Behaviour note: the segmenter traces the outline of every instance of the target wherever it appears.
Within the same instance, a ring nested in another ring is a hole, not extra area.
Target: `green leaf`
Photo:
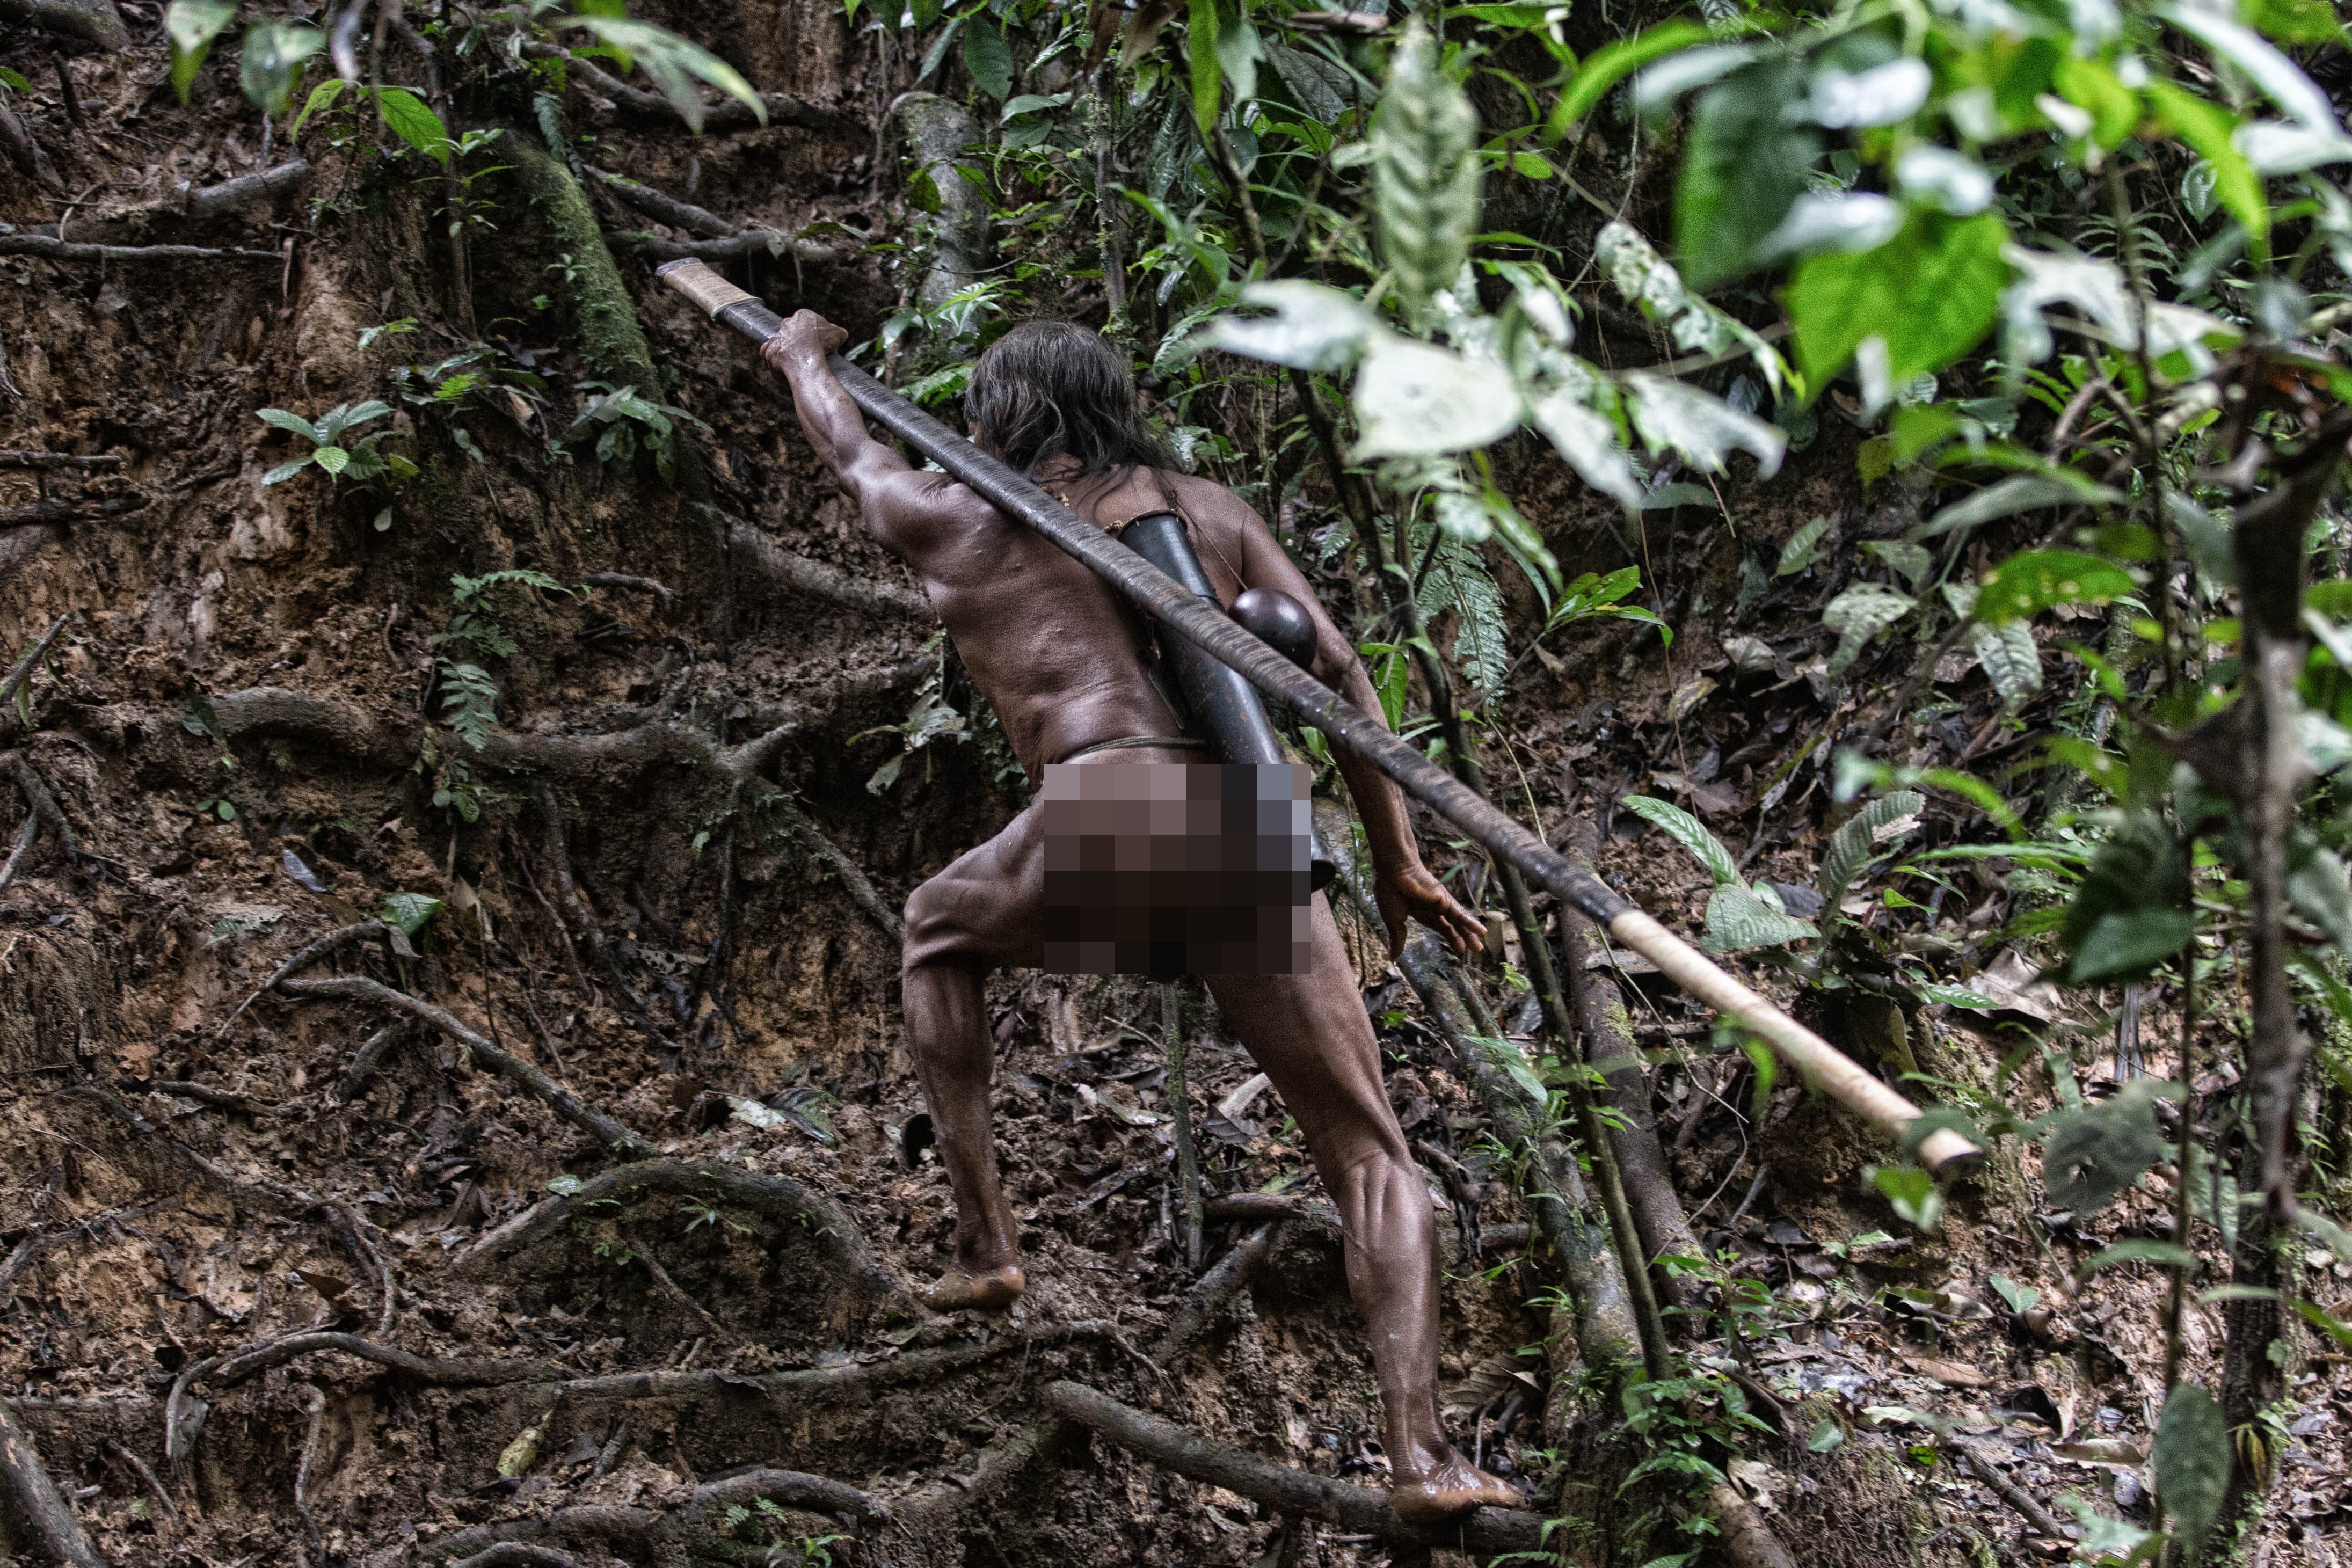
[[[1819,390],[1849,362],[1865,340],[1875,337],[1885,344],[1887,374],[1895,382],[1946,369],[1986,338],[1998,317],[2000,295],[2011,275],[2000,252],[2010,234],[2003,219],[1991,213],[1958,219],[1930,214],[1918,214],[1887,244],[1860,254],[1819,254],[1801,263],[1782,297],[1793,326],[1799,363],[1809,385]]]
[[[329,439],[318,427],[286,410],[276,408],[266,408],[257,412],[256,417],[273,426],[302,436],[316,445]]]
[[[333,445],[322,445],[315,449],[311,456],[318,465],[332,476],[340,476],[352,462],[352,455],[347,449]]]
[[[1989,1282],[2013,1313],[2021,1315],[2029,1311],[2041,1300],[2042,1291],[2034,1288],[2021,1285],[2002,1275],[1995,1274],[1990,1277]]]
[[[2155,120],[2161,130],[2183,141],[2203,157],[2213,172],[2213,194],[2246,230],[2259,255],[2267,243],[2272,214],[2261,181],[2231,139],[2241,121],[2231,112],[2161,78],[2150,80],[2144,89]]]
[[[2176,909],[2143,909],[2103,915],[2095,923],[2076,950],[2066,975],[2074,984],[2143,973],[2185,947],[2194,934],[2194,918],[2189,911]]]
[[[31,81],[14,68],[0,67],[0,81],[15,91],[27,94],[33,90]]]
[[[2290,868],[2286,886],[2291,905],[2335,941],[2340,950],[2352,955],[2352,880],[2342,859],[2327,849],[2315,847]]]
[[[2007,710],[2013,712],[2042,688],[2040,653],[2029,627],[2021,621],[1995,626],[1978,624],[1969,629],[1972,650]]]
[[[2325,0],[2240,0],[2238,18],[2270,38],[2284,43],[2322,44],[2341,41],[2344,30],[2342,22]]]
[[[1266,47],[1265,56],[1298,106],[1322,126],[1334,126],[1347,110],[1350,99],[1356,96],[1355,83],[1344,71],[1309,51],[1278,47]]]
[[[2143,1078],[2128,1081],[2112,1099],[2059,1115],[2046,1141],[2043,1155],[2044,1187],[2053,1206],[2084,1218],[2102,1209],[2168,1152],[2154,1118],[2155,1081]]]
[[[705,112],[704,102],[693,84],[699,79],[750,107],[761,125],[768,123],[765,101],[738,72],[712,53],[654,24],[615,16],[582,16],[574,19],[603,41],[631,55],[693,131],[699,134]]]
[[[1260,39],[1244,9],[1226,26],[1222,17],[1215,46],[1220,68],[1234,102],[1242,104],[1257,97],[1257,64],[1265,57]]]
[[[1839,634],[1840,641],[1827,665],[1831,674],[1839,674],[1851,665],[1869,642],[1906,615],[1915,607],[1916,601],[1885,584],[1864,582],[1848,587],[1828,604],[1823,611],[1822,623]]]
[[[1633,795],[1623,798],[1622,804],[1659,829],[1702,861],[1718,887],[1737,884],[1740,878],[1734,857],[1695,816],[1668,802],[1646,796]]]
[[[1780,550],[1773,574],[1776,578],[1792,575],[1802,570],[1819,558],[1819,546],[1832,526],[1830,518],[1824,515],[1813,517],[1792,533]]]
[[[1546,120],[1546,135],[1556,140],[1581,120],[1610,89],[1627,75],[1651,62],[1678,51],[1708,41],[1712,35],[1707,27],[1690,20],[1674,20],[1654,26],[1634,37],[1614,40],[1588,55],[1556,100]]]
[[[2141,114],[2138,98],[2106,66],[2095,60],[2068,57],[2058,63],[2053,80],[2066,99],[2093,115],[2092,141],[2104,151],[2114,152],[2137,125]]]
[[[2185,1382],[2176,1385],[2167,1398],[2152,1448],[2155,1479],[2167,1511],[2189,1546],[2192,1560],[2218,1515],[2231,1470],[2231,1454],[2226,1419],[2219,1405],[2200,1385]]]
[[[1205,142],[1212,133],[1223,106],[1223,70],[1217,49],[1218,27],[1217,0],[1190,0],[1187,47],[1194,120]]]
[[[318,29],[298,23],[273,20],[257,23],[247,30],[241,49],[240,82],[247,98],[273,119],[286,112],[300,75],[303,61],[324,47],[324,36]]]
[[[1823,1416],[1814,1426],[1809,1437],[1807,1446],[1809,1451],[1817,1454],[1829,1454],[1843,1447],[1847,1439],[1846,1430],[1834,1417]]]
[[[1736,882],[1717,886],[1710,896],[1706,914],[1707,934],[1701,945],[1702,952],[1731,953],[1818,937],[1821,932],[1811,923],[1792,916],[1767,903],[1751,889]]]
[[[383,922],[395,926],[409,937],[415,937],[444,906],[444,901],[425,894],[399,891],[387,896],[378,916]]]
[[[1391,60],[1390,75],[1370,135],[1381,253],[1395,277],[1398,291],[1413,312],[1424,311],[1433,297],[1453,287],[1467,257],[1470,236],[1477,227],[1481,171],[1475,151],[1479,130],[1478,117],[1463,89],[1441,69],[1437,45],[1417,18],[1410,25]]]
[[[1941,1193],[1930,1173],[1916,1166],[1874,1167],[1870,1173],[1874,1185],[1889,1200],[1897,1214],[1924,1232],[1934,1230],[1944,1207]]]
[[[1615,424],[1569,391],[1558,391],[1537,401],[1529,411],[1529,418],[1588,485],[1626,507],[1637,507],[1644,495],[1630,459],[1620,444]]]
[[[315,454],[311,453],[269,469],[261,476],[260,483],[265,487],[281,483],[294,476],[303,469],[311,465]]]
[[[312,116],[331,110],[337,101],[347,84],[339,75],[329,78],[312,89],[302,108],[286,132],[287,140],[291,143]],[[369,345],[363,333],[361,347],[365,348]]]
[[[2145,1238],[2136,1238],[2120,1240],[2103,1249],[2081,1267],[2080,1273],[2084,1277],[2109,1268],[2135,1262],[2145,1262],[2168,1267],[2194,1268],[2197,1260],[2189,1250],[2177,1243]]]
[[[1921,540],[2026,511],[2058,506],[2111,504],[2125,499],[2122,494],[2062,468],[2045,472],[2012,475],[1939,511],[1912,536]]]
[[[2026,552],[2005,560],[1981,590],[1975,607],[1976,619],[1991,625],[2023,619],[2057,604],[2088,603],[2098,604],[2132,594],[2137,586],[2126,570],[2100,558],[2067,551]]]
[[[962,57],[966,70],[980,89],[1001,102],[1011,96],[1014,75],[1013,55],[1003,33],[992,20],[976,19],[965,26],[962,37]]]
[[[404,89],[394,87],[378,89],[378,102],[384,123],[412,147],[446,166],[450,161],[451,141],[441,118],[415,94]]]
[[[1832,835],[1824,856],[1820,885],[1825,922],[1834,924],[1840,917],[1840,904],[1851,887],[1874,862],[1892,852],[1892,846],[1916,831],[1927,799],[1918,791],[1906,789],[1895,791],[1874,800],[1840,826]]]
[[[1759,246],[1780,223],[1807,185],[1807,173],[1822,151],[1819,132],[1783,110],[1807,96],[1805,67],[1791,59],[1770,59],[1750,64],[1701,95],[1691,116],[1675,203],[1675,240],[1685,278],[1694,288],[1708,289],[1748,271]]]
[[[236,5],[229,0],[173,0],[164,11],[163,23],[170,45],[171,83],[181,103],[187,104],[194,75],[205,60],[217,36],[236,16]]]
[[[1923,1001],[1977,1010],[1990,1010],[1998,1009],[2000,1004],[1994,999],[1961,987],[1929,983],[1917,985],[1914,988]]]
[[[1747,450],[1758,459],[1759,478],[1777,473],[1786,451],[1786,437],[1777,427],[1741,411],[1704,390],[1675,379],[1643,371],[1625,371],[1621,378],[1633,424],[1651,452],[1673,451],[1702,473],[1723,474],[1733,450]]]

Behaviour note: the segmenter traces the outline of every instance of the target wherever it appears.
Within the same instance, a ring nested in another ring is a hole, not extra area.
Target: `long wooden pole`
[[[1640,954],[1682,988],[1764,1038],[1822,1092],[1896,1141],[1922,1112],[1906,1098],[1677,937],[1635,906],[1227,617],[1055,500],[1036,485],[837,355],[829,366],[861,411],[1006,514],[1021,519],[1088,568],[1161,624],[1242,674],[1262,692],[1282,698],[1335,745],[1370,762],[1404,789],[1531,879],[1605,928],[1616,942]],[[719,322],[760,342],[783,324],[775,312],[701,262],[687,260],[659,267],[658,276]],[[1982,1151],[1954,1130],[1937,1129],[1920,1146],[1922,1163],[1940,1174],[1967,1168],[1982,1160]]]

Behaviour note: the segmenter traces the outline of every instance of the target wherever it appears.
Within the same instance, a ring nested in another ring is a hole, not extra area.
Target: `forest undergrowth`
[[[1217,1563],[2352,1563],[2352,535],[2340,463],[2352,425],[2347,41],[2319,0],[1339,8],[1275,0],[640,4],[0,0],[0,1560],[91,1564]],[[1342,873],[1330,894],[1441,1227],[1444,1409],[1457,1443],[1528,1497],[1431,1537],[1387,1511],[1376,1392],[1329,1207],[1289,1115],[1193,983],[1015,973],[992,982],[999,1143],[1033,1288],[1002,1318],[930,1313],[952,1214],[896,1011],[904,896],[1026,803],[1024,775],[921,596],[815,463],[773,378],[652,276],[682,256],[849,328],[860,363],[950,417],[976,352],[1019,319],[1077,319],[1124,346],[1173,450],[1255,504],[1353,635],[1398,732],[1927,1111],[1896,1143],[1436,815],[1415,811],[1429,861],[1488,923],[1486,953],[1457,960],[1424,931],[1390,965],[1327,741],[1294,727]],[[1922,1165],[1946,1128],[1983,1157]]]

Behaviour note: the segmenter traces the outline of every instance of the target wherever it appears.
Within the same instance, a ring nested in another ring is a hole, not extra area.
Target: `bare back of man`
[[[803,311],[768,343],[765,355],[791,382],[803,429],[858,504],[871,532],[916,570],[1034,783],[1045,767],[1106,741],[1178,737],[1181,727],[1146,673],[1138,622],[1092,573],[945,475],[918,471],[871,434],[824,362],[840,330]],[[1315,895],[1310,967],[1301,974],[1208,976],[1224,1022],[1263,1068],[1298,1124],[1341,1217],[1349,1288],[1368,1321],[1400,1513],[1423,1519],[1520,1500],[1512,1489],[1470,1466],[1446,1441],[1436,1412],[1437,1287],[1432,1203],[1385,1096],[1378,1047],[1328,904]],[[982,988],[991,969],[1039,964],[1043,950],[1044,836],[1034,807],[918,888],[907,904],[904,1005],[908,1040],[958,1205],[953,1264],[930,1298],[940,1310],[1006,1306],[1025,1290],[1013,1214],[998,1177],[989,1100],[993,1058]],[[1126,462],[1097,472],[1059,448],[1045,455],[1007,450],[1072,508],[1108,528],[1153,510],[1183,514],[1222,602],[1249,587],[1279,589],[1309,608],[1318,632],[1314,673],[1371,716],[1381,712],[1354,652],[1259,518],[1221,486]],[[1476,923],[1422,866],[1398,792],[1373,769],[1342,764],[1367,830],[1378,900],[1398,947],[1408,918],[1423,918],[1459,946],[1475,944]],[[1145,746],[1090,752],[1076,766],[1197,761],[1197,753]],[[1119,363],[1116,388],[1096,385],[1093,396],[1133,398]],[[1099,357],[1104,350],[1058,330],[1072,351]],[[975,439],[992,443],[975,413]]]

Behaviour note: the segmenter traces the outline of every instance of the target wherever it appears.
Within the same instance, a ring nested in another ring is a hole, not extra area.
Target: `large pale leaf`
[[[1850,255],[1872,251],[1892,240],[1904,225],[1904,209],[1885,195],[1864,192],[1808,192],[1799,197],[1782,222],[1760,243],[1756,259],[1764,264],[1788,256],[1823,254]]]
[[[1639,506],[1643,492],[1627,454],[1621,448],[1613,423],[1567,392],[1555,392],[1533,403],[1529,418],[1587,484],[1627,507]]]
[[[1782,945],[1820,936],[1815,926],[1769,904],[1751,889],[1735,882],[1717,888],[1710,897],[1706,913],[1706,935],[1700,946],[1709,953],[1727,953]]]
[[[1333,371],[1355,361],[1369,337],[1381,329],[1375,318],[1359,300],[1337,289],[1297,278],[1249,283],[1241,293],[1242,304],[1269,308],[1274,314],[1263,318],[1220,317],[1202,335],[1209,346],[1254,358],[1308,371]]]
[[[1622,377],[1634,424],[1652,451],[1671,450],[1703,473],[1723,474],[1732,450],[1745,449],[1758,457],[1761,477],[1777,473],[1786,450],[1786,436],[1773,425],[1737,409],[1711,394],[1682,382],[1645,372],[1629,371]]]
[[[1700,860],[1718,886],[1736,884],[1739,878],[1735,860],[1717,838],[1696,817],[1665,800],[1634,794],[1622,800],[1625,807],[1660,829]]]
[[[2231,1474],[2231,1454],[2226,1418],[2219,1405],[2200,1385],[2185,1382],[2176,1385],[2168,1396],[2151,1451],[2156,1480],[2166,1510],[2189,1550],[2191,1561],[2218,1516]]]
[[[2137,339],[2135,314],[2123,274],[2113,263],[2095,258],[2044,252],[2012,244],[2002,246],[2001,255],[2020,274],[2002,298],[2008,351],[2023,363],[2037,363],[2047,358],[2054,346],[2042,311],[2053,304],[2073,305],[2118,345],[2130,348]]]
[[[2158,8],[2165,19],[2205,43],[2217,55],[2239,68],[2291,119],[2314,130],[2332,131],[2339,128],[2326,93],[2287,57],[2252,29],[2219,12],[2200,6],[2171,5]]]
[[[1810,101],[1814,120],[1832,129],[1886,126],[1908,118],[1925,105],[1934,80],[1925,61],[1905,57],[1854,73],[1826,65],[1816,71],[1811,88]]]
[[[1480,166],[1475,152],[1479,131],[1477,115],[1462,89],[1441,67],[1437,45],[1417,17],[1409,25],[1391,61],[1390,77],[1370,135],[1381,252],[1409,308],[1422,311],[1433,298],[1454,286],[1465,262],[1479,214]]]
[[[1871,640],[1903,618],[1914,606],[1916,601],[1888,585],[1864,581],[1851,586],[1831,601],[1823,611],[1823,624],[1838,633],[1841,640],[1828,664],[1830,673],[1838,674],[1849,666]]]
[[[240,53],[240,83],[248,99],[272,119],[286,113],[304,60],[324,47],[324,36],[316,28],[289,21],[270,20],[257,23],[247,30]]]
[[[2039,652],[2029,626],[2019,621],[1999,625],[1979,624],[1970,628],[1971,648],[2005,707],[2013,712],[2042,688]]]
[[[1918,814],[1925,808],[1925,796],[1915,790],[1897,790],[1874,800],[1843,824],[1832,836],[1824,857],[1820,886],[1826,920],[1836,921],[1840,904],[1852,885],[1872,863],[1890,852],[1890,847],[1916,830]]]
[[[1491,366],[1475,364],[1443,348],[1383,333],[1370,341],[1353,387],[1353,402],[1361,431],[1354,454],[1358,458],[1424,455],[1465,450],[1496,441],[1517,425],[1521,404],[1510,378]]]

